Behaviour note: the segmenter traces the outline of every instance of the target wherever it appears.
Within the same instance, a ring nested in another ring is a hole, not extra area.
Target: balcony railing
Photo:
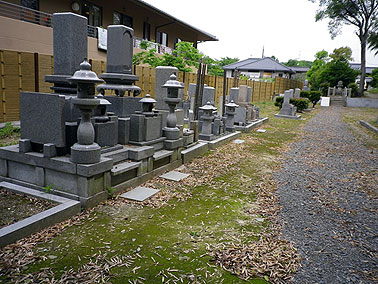
[[[160,54],[168,53],[172,53],[172,51],[173,49],[169,47],[156,43],[155,42],[147,41],[148,45],[148,48],[146,49],[156,49],[156,52]],[[146,40],[145,40],[139,38],[135,38],[134,36],[134,48],[143,49],[141,46],[141,43]]]
[[[0,0],[0,16],[2,16],[10,18],[44,26],[49,27],[53,26],[52,18],[51,14],[46,13],[4,1]],[[171,53],[172,49],[166,46],[151,42],[147,42],[149,43],[149,48],[155,48],[158,53],[162,54],[167,53]],[[97,28],[88,24],[88,36],[95,38],[98,38]],[[134,38],[133,44],[134,48],[141,48],[140,45],[143,40],[138,38]]]
[[[18,5],[4,1],[0,1],[0,16],[2,16],[31,23],[40,25],[48,27],[53,27],[52,16],[53,15]],[[97,38],[97,31],[96,27],[88,25],[88,36]]]

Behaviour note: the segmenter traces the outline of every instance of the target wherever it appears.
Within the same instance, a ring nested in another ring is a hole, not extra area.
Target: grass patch
[[[343,119],[348,125],[355,137],[361,141],[366,147],[373,148],[378,148],[378,134],[360,125],[359,121],[363,120],[367,122],[376,127],[378,127],[377,122],[378,112],[378,108],[345,108],[345,111],[343,111]]]
[[[10,145],[17,144],[20,137],[20,128],[12,126],[11,122],[7,122],[4,128],[0,129],[0,147],[8,146]]]
[[[261,116],[269,116],[269,122],[261,127],[268,131],[264,133],[253,132],[242,135],[243,144],[229,143],[196,159],[185,165],[185,171],[191,176],[179,183],[163,181],[156,177],[145,185],[161,189],[160,195],[151,203],[137,204],[126,201],[118,196],[95,208],[88,217],[75,225],[69,226],[57,236],[40,241],[31,250],[34,260],[22,268],[20,274],[10,269],[8,273],[0,275],[0,280],[35,279],[68,279],[69,274],[83,281],[90,276],[93,282],[108,281],[114,283],[176,283],[207,283],[270,283],[269,272],[256,272],[254,267],[245,267],[247,274],[237,271],[232,267],[222,264],[227,270],[219,265],[220,261],[217,257],[223,250],[214,251],[221,246],[249,246],[265,239],[266,235],[276,230],[272,215],[276,208],[267,208],[274,205],[270,195],[276,189],[271,179],[271,174],[279,163],[279,157],[290,142],[300,135],[304,120],[287,120],[273,117],[278,110],[271,102],[259,104]],[[316,111],[302,115],[307,119],[315,115]],[[264,201],[265,196],[270,197]]]

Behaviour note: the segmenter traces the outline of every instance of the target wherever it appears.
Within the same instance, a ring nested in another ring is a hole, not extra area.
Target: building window
[[[81,8],[81,14],[86,17],[88,18],[88,24],[92,26],[102,26],[102,8],[93,4],[89,2],[83,2]]]
[[[146,40],[150,40],[150,24],[146,22],[144,22],[143,25],[143,39]]]
[[[179,38],[175,38],[174,44],[174,48],[176,48],[176,46],[179,42],[183,41]]]
[[[117,12],[113,12],[113,24],[118,25],[124,25],[128,27],[133,28],[133,18],[124,14]]]
[[[166,33],[157,31],[156,38],[156,42],[162,45],[167,46],[168,46],[168,34]]]
[[[39,10],[39,1],[37,0],[21,0],[20,2],[21,6],[29,8],[35,10]]]

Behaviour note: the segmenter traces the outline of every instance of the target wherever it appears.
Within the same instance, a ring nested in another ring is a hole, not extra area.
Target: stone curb
[[[378,128],[363,120],[360,120],[359,123],[363,126],[370,130],[374,131],[374,132],[378,133]]]
[[[81,210],[80,202],[69,199],[59,196],[47,193],[45,193],[29,188],[6,182],[0,182],[0,186],[12,192],[27,195],[57,203],[58,204],[54,207],[37,214],[0,229],[0,247],[6,246],[43,229],[50,226],[63,221],[79,213]]]

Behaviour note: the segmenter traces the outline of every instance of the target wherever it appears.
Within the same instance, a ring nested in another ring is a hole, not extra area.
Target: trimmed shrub
[[[320,89],[322,96],[327,96],[328,94],[328,88],[330,87],[330,83],[328,82],[324,82],[320,84]]]
[[[276,98],[274,104],[274,105],[279,107],[280,109],[282,106],[284,97],[279,97],[281,96],[277,97]]]
[[[297,107],[297,111],[300,112],[301,112],[306,109],[307,109],[309,104],[309,100],[305,98],[303,99],[299,98],[301,99],[292,98],[291,100],[290,98],[290,103]]]
[[[298,99],[292,98],[291,100],[290,98],[290,103],[297,107],[297,111],[303,111],[303,110],[308,108],[309,100],[307,99]],[[282,104],[283,104],[284,97],[276,97],[276,99],[274,105],[280,107],[278,108],[282,108]]]
[[[316,104],[317,104],[320,99],[321,95],[321,92],[319,91],[301,91],[300,96],[305,98],[309,99],[309,100],[313,105],[314,108]]]
[[[359,88],[357,83],[351,83],[346,87],[353,89],[351,90],[352,92],[351,96],[354,97],[358,96],[358,88]]]

